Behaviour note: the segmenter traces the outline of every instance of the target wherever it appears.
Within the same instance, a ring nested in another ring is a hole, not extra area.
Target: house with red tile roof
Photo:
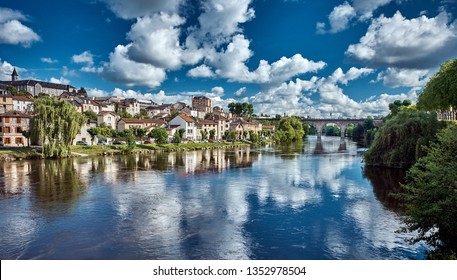
[[[178,115],[169,122],[169,125],[178,125],[178,130],[183,128],[185,131],[183,138],[189,140],[195,141],[197,138],[195,122],[195,120],[191,117],[183,113],[181,113]]]
[[[148,132],[157,127],[165,127],[166,125],[165,120],[148,119],[126,118],[121,118],[117,123],[117,129],[118,131],[122,131],[126,129],[137,128],[146,128]]]

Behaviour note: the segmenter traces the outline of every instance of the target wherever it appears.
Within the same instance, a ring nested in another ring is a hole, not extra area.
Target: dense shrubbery
[[[401,111],[388,119],[380,128],[370,148],[365,154],[365,161],[367,165],[378,166],[382,166],[396,168],[409,168],[415,163],[417,159],[424,155],[423,147],[435,140],[435,135],[438,130],[444,126],[439,122],[434,114],[425,112],[415,111]]]
[[[406,220],[407,230],[412,231],[417,231],[418,235],[413,242],[424,241],[435,249],[429,253],[429,258],[436,259],[446,259],[451,258],[456,259],[457,247],[457,135],[457,125],[453,124],[439,132],[437,135],[438,143],[432,143],[428,150],[427,155],[421,158],[407,173],[407,183],[403,187],[407,193],[401,196],[406,200],[408,217]]]

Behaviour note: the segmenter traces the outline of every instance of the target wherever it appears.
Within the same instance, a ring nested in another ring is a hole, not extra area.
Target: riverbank
[[[171,144],[137,144],[130,152],[127,145],[103,145],[81,146],[72,146],[71,150],[73,157],[94,156],[119,155],[120,154],[142,154],[153,153],[157,151],[171,152],[174,151],[197,150],[214,149],[227,149],[239,147],[245,147],[254,145],[248,142],[227,142],[205,143],[199,143],[189,142],[191,143]],[[27,159],[42,159],[42,154],[35,149],[27,147],[21,147],[19,148],[12,147],[8,148],[0,148],[0,161],[26,160]]]

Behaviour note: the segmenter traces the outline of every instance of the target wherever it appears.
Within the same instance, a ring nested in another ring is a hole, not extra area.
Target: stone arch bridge
[[[329,118],[324,118],[320,119],[316,118],[302,118],[302,123],[304,124],[308,124],[313,126],[316,127],[317,131],[317,139],[321,141],[322,131],[323,127],[329,124],[333,124],[338,126],[340,129],[341,140],[342,138],[343,140],[346,127],[351,124],[362,124],[364,123],[366,119],[356,118],[339,119]],[[374,119],[373,121],[375,126],[379,127],[382,121],[382,119]]]

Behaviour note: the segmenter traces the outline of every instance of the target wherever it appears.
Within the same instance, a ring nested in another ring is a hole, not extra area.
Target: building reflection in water
[[[241,259],[256,258],[263,238],[279,233],[285,235],[275,238],[285,243],[292,242],[295,247],[322,246],[330,258],[343,258],[351,257],[369,258],[373,244],[390,249],[398,245],[398,236],[394,235],[397,225],[395,215],[372,201],[373,191],[362,176],[356,144],[346,142],[346,152],[339,151],[341,142],[323,138],[323,155],[314,155],[315,142],[309,141],[297,146],[272,147],[255,150],[248,148],[174,152],[110,157],[81,158],[44,161],[5,162],[0,164],[0,185],[2,200],[14,196],[25,198],[25,207],[30,213],[19,218],[4,220],[0,223],[0,228],[10,227],[10,234],[17,234],[24,227],[30,228],[5,256],[19,257],[24,249],[19,245],[42,239],[45,245],[60,239],[47,240],[49,233],[41,235],[36,229],[41,218],[47,217],[46,212],[62,210],[57,214],[62,220],[84,225],[85,240],[76,242],[77,246],[67,258],[90,258],[179,259]],[[341,219],[322,216],[308,227],[298,225],[308,219],[292,220],[292,224],[283,228],[274,228],[263,233],[248,230],[249,225],[254,225],[275,212],[290,211],[291,216],[315,209],[322,212],[335,209]],[[357,232],[369,241],[358,245],[357,254],[345,228],[347,223],[354,224]],[[375,195],[382,201],[388,196],[378,190],[372,174],[365,168],[365,175],[373,181]],[[290,233],[295,237],[305,235],[314,242],[307,244],[309,240],[289,241]],[[114,249],[117,254],[113,256],[102,253]],[[3,237],[0,242],[15,243]],[[46,253],[41,258],[49,258],[51,253]],[[321,225],[322,218],[328,223]],[[104,249],[94,252],[99,247]]]

